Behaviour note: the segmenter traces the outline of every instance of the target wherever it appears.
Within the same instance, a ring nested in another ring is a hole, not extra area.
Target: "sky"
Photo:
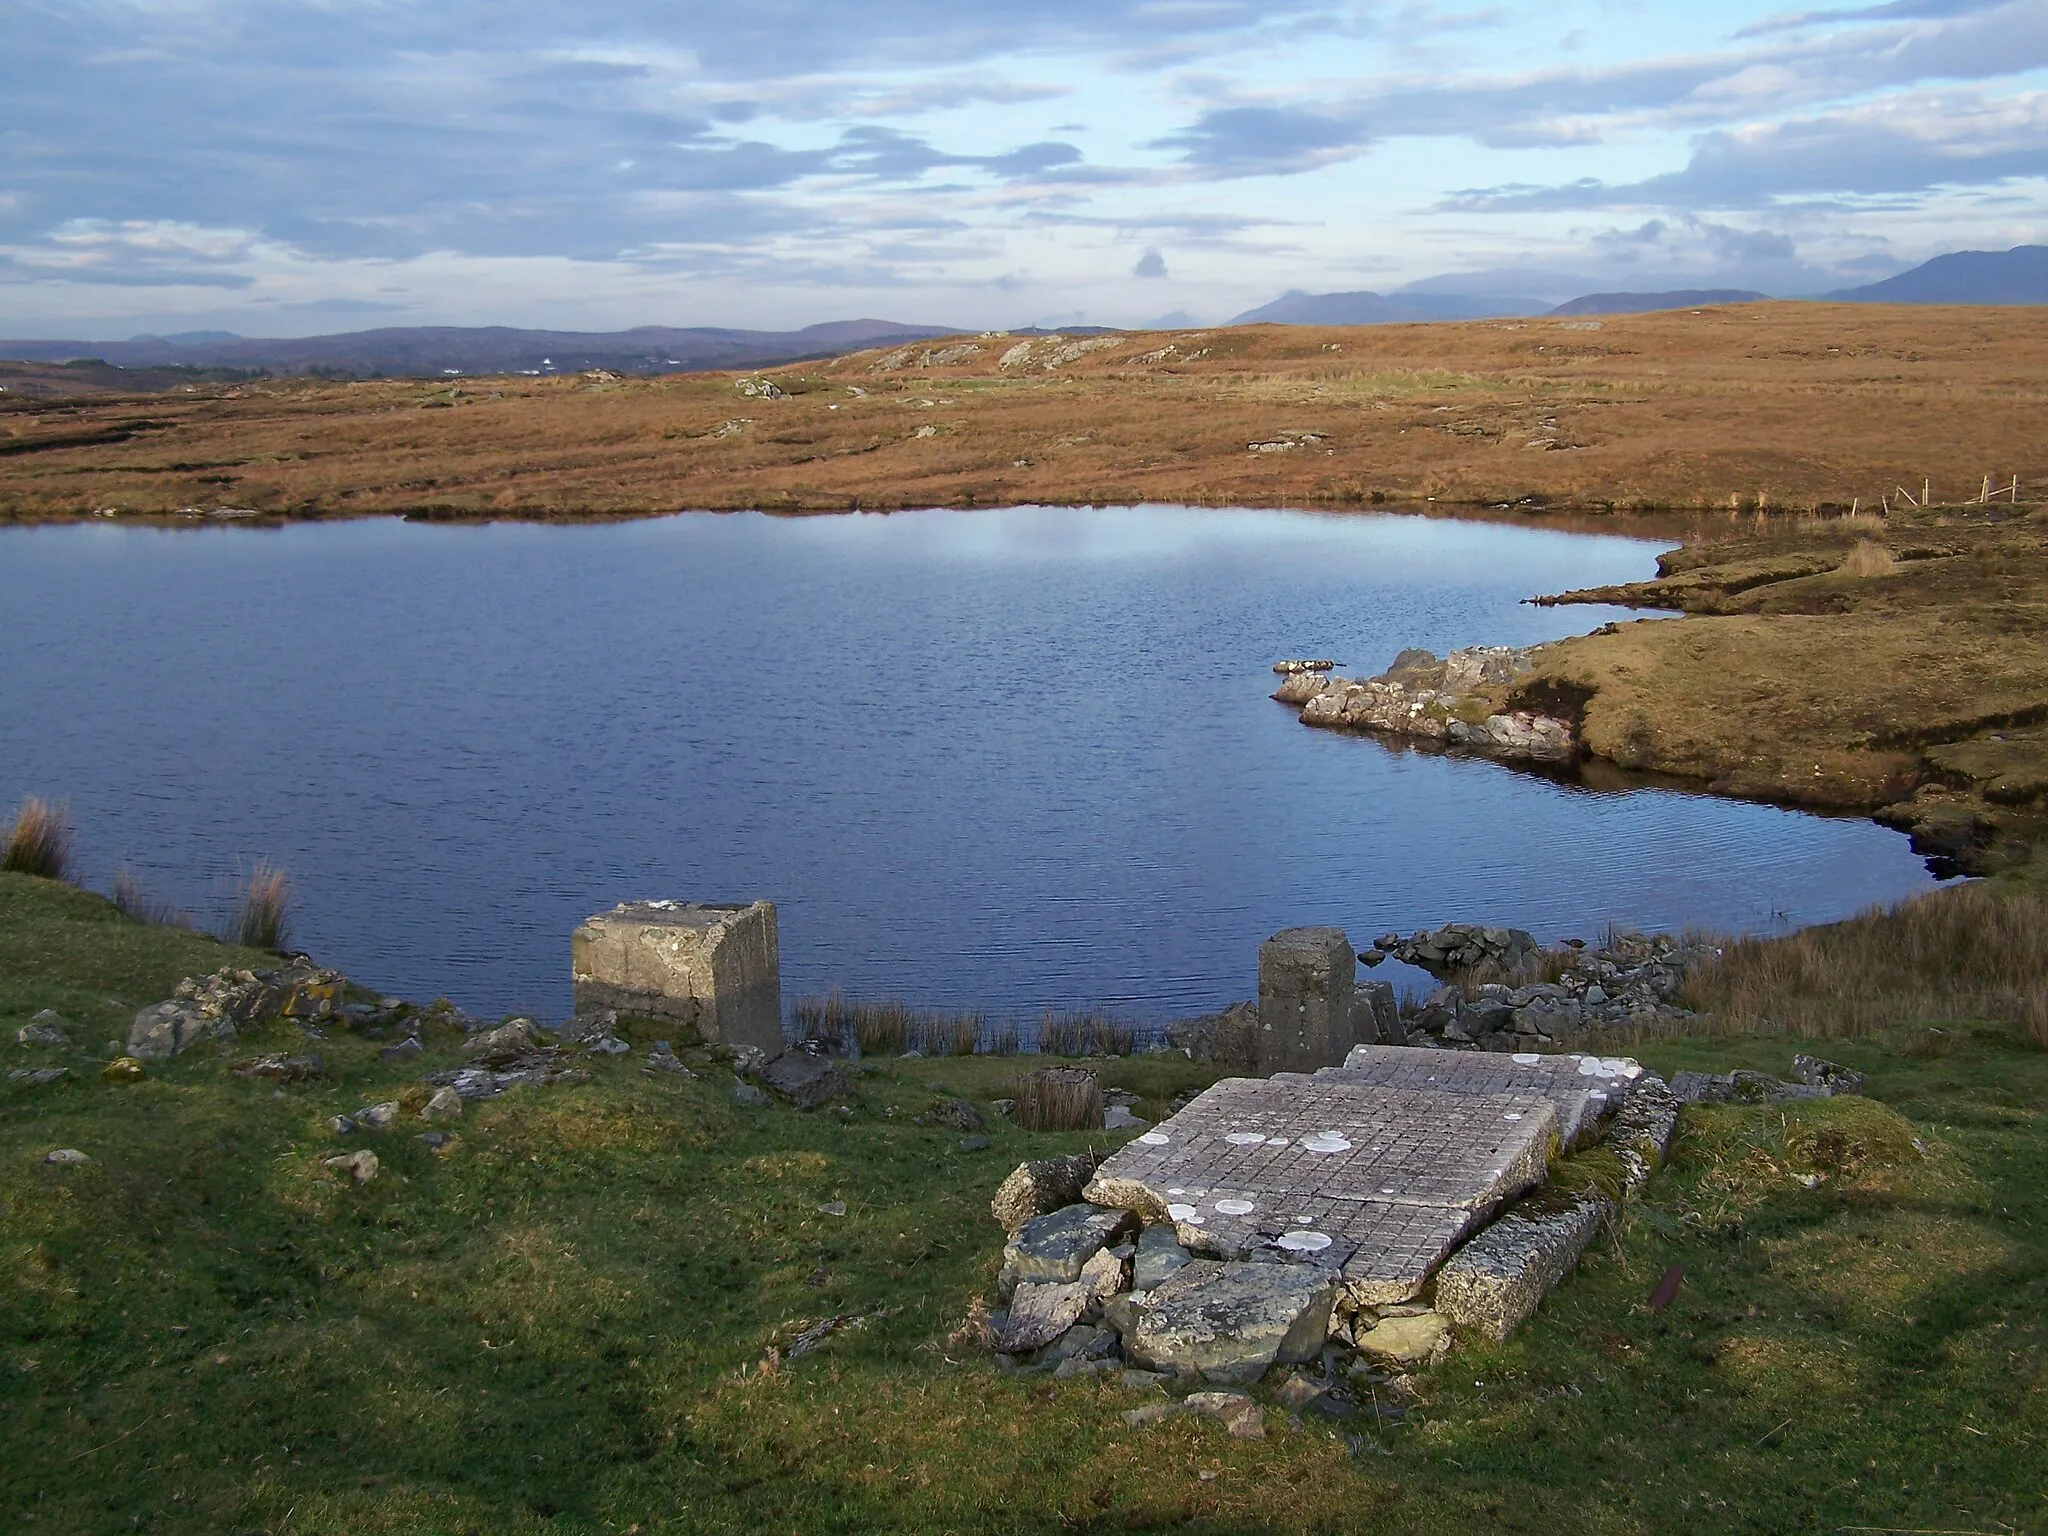
[[[964,328],[1217,322],[1288,291],[1382,290],[1463,273],[1441,287],[1565,298],[1587,290],[1713,285],[1796,295],[1867,282],[1943,251],[2048,242],[2048,0],[1916,0],[1802,11],[1746,0],[1549,0],[1544,5],[1303,0],[332,0],[0,0],[0,335],[102,339],[213,328],[272,337],[421,323],[604,329],[646,324],[786,328],[862,315]]]

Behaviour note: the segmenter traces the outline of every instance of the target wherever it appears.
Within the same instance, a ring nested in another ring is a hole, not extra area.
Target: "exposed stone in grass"
[[[1354,1329],[1355,1343],[1360,1352],[1370,1358],[1405,1367],[1413,1367],[1433,1362],[1448,1347],[1450,1319],[1440,1312],[1430,1311],[1415,1315],[1387,1317],[1376,1322],[1370,1329]]]
[[[1075,1282],[1082,1278],[1085,1267],[1100,1251],[1137,1226],[1136,1218],[1130,1210],[1079,1203],[1025,1221],[1004,1249],[999,1284],[1004,1290],[1023,1282]]]
[[[1084,1153],[1031,1161],[1020,1164],[1003,1182],[990,1203],[994,1217],[1008,1232],[1015,1233],[1032,1217],[1047,1214],[1080,1200],[1084,1189],[1099,1161],[1093,1154]]]
[[[1127,1356],[1140,1365],[1162,1370],[1195,1370],[1212,1380],[1238,1384],[1255,1383],[1273,1363],[1312,1360],[1325,1344],[1335,1292],[1335,1276],[1307,1265],[1227,1263],[1196,1259],[1134,1304],[1134,1323],[1123,1339]]]

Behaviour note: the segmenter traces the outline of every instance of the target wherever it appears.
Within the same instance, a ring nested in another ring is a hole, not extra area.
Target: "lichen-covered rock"
[[[1077,1203],[1099,1160],[1090,1153],[1023,1162],[1003,1181],[991,1203],[991,1212],[1005,1230],[1014,1234],[1030,1219]]]
[[[1133,1265],[1132,1288],[1137,1291],[1150,1291],[1191,1262],[1193,1256],[1179,1243],[1175,1229],[1171,1224],[1160,1223],[1145,1228],[1138,1240]]]
[[[138,1010],[131,1024],[127,1040],[127,1054],[145,1060],[166,1060],[208,1040],[231,1041],[236,1038],[237,1030],[232,1020],[216,1015],[209,1015],[193,1004],[172,998]]]
[[[1006,1291],[1021,1282],[1077,1282],[1086,1266],[1100,1251],[1137,1226],[1135,1216],[1127,1210],[1078,1203],[1045,1215],[1031,1218],[1021,1226],[1004,1249],[999,1284]]]
[[[1276,1362],[1295,1363],[1316,1357],[1326,1340],[1336,1278],[1327,1271],[1305,1265],[1194,1260],[1134,1304],[1135,1322],[1124,1334],[1125,1352],[1135,1363],[1155,1369],[1199,1371],[1209,1379],[1239,1385],[1254,1383]]]
[[[1211,1062],[1225,1070],[1250,1073],[1257,1069],[1260,1025],[1257,1003],[1248,1001],[1232,1005],[1221,1012],[1174,1021],[1165,1028],[1164,1041],[1168,1047],[1180,1051],[1193,1060]]]
[[[1429,1311],[1413,1315],[1383,1317],[1370,1328],[1356,1326],[1354,1332],[1356,1347],[1369,1358],[1391,1364],[1410,1367],[1431,1363],[1449,1346],[1449,1320],[1441,1312]]]
[[[1565,1203],[1539,1198],[1503,1215],[1463,1246],[1438,1272],[1434,1294],[1436,1309],[1457,1324],[1476,1329],[1496,1339],[1505,1339],[1522,1321],[1535,1312],[1545,1295],[1574,1267],[1610,1208],[1605,1201],[1591,1195]]]
[[[990,1324],[997,1350],[1007,1353],[1029,1353],[1049,1344],[1077,1324],[1090,1299],[1087,1288],[1079,1283],[1027,1283],[1017,1285],[1008,1310],[991,1318]]]

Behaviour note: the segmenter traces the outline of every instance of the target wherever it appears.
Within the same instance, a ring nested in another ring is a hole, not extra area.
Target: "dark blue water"
[[[1520,925],[1554,938],[1619,924],[1750,929],[1836,917],[1932,883],[1900,837],[1872,825],[1658,790],[1592,793],[1480,761],[1447,759],[1303,728],[1269,697],[1275,658],[1321,654],[1376,672],[1403,646],[1536,642],[1627,614],[1522,606],[1525,595],[1650,575],[1657,543],[1403,516],[1137,508],[771,518],[698,515],[606,526],[433,527],[387,521],[185,532],[82,526],[0,531],[0,803],[34,792],[70,799],[82,876],[103,888],[124,857],[160,895],[216,921],[240,868],[270,857],[295,877],[298,944],[368,984],[421,999],[444,993],[478,1011],[567,1012],[568,933],[582,916],[626,898],[774,899],[780,906],[786,996],[826,988],[1004,1013],[1095,1002],[1156,1019],[1252,994],[1258,941],[1292,923],[1341,923],[1358,939],[1462,918]]]

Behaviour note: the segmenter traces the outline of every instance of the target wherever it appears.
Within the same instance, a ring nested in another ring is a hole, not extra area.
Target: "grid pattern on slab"
[[[1092,1196],[1162,1208],[1188,1242],[1210,1251],[1238,1255],[1290,1232],[1314,1232],[1330,1239],[1325,1261],[1337,1263],[1357,1299],[1399,1300],[1414,1295],[1459,1239],[1513,1195],[1543,1179],[1556,1119],[1552,1103],[1539,1093],[1480,1094],[1343,1082],[1293,1073],[1262,1080],[1232,1079],[1214,1085],[1180,1113],[1116,1153],[1096,1172]]]
[[[1538,1092],[1551,1100],[1557,1112],[1561,1142],[1574,1145],[1613,1106],[1618,1106],[1640,1067],[1625,1058],[1454,1051],[1363,1045],[1353,1048],[1341,1067],[1319,1069],[1318,1079],[1487,1095]]]

